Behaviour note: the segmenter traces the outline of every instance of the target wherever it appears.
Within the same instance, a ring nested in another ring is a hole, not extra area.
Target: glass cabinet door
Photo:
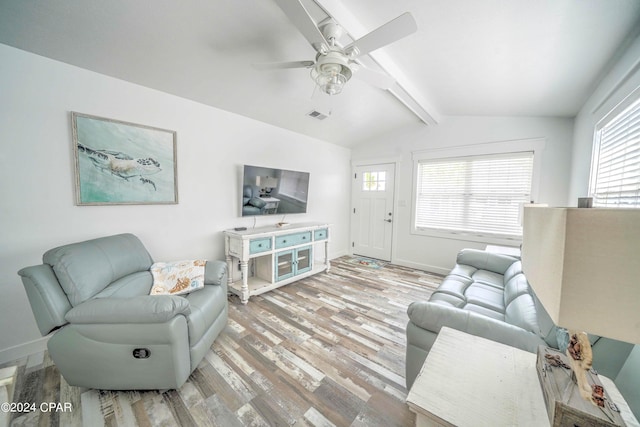
[[[312,268],[312,247],[310,246],[300,248],[276,253],[275,258],[276,269],[274,273],[276,282],[310,271]]]
[[[296,250],[296,269],[295,274],[299,274],[304,273],[311,270],[312,266],[312,247],[308,247],[300,248]]]
[[[286,251],[277,253],[275,257],[275,264],[276,266],[274,274],[275,274],[275,281],[280,281],[292,277],[294,274],[294,250],[289,250],[291,251]]]

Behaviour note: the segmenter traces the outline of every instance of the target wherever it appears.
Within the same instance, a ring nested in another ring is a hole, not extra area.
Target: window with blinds
[[[593,198],[593,205],[601,207],[640,207],[640,98],[637,101],[600,127],[596,128],[594,156],[590,189],[590,193]]]
[[[534,152],[522,152],[418,161],[415,224],[416,229],[421,230],[429,229],[457,233],[508,238],[521,238],[522,228],[520,221],[522,204],[530,202],[531,198]]]
[[[306,202],[307,198],[308,185],[309,181],[309,174],[300,172],[283,170],[280,177],[280,184],[278,190],[278,194],[290,197],[299,201]]]

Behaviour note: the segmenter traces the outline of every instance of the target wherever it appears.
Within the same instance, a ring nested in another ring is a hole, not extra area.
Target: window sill
[[[495,244],[509,246],[519,246],[522,242],[522,236],[500,236],[488,234],[484,234],[458,231],[444,231],[440,230],[414,227],[411,231],[411,234],[421,236],[431,237],[445,239],[465,241],[475,242],[489,244]]]

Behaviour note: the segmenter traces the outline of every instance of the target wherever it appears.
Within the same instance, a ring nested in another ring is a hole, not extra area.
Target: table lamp
[[[264,176],[258,176],[256,179],[256,185],[262,187],[261,192],[261,197],[265,197],[269,196],[273,188],[277,187],[278,183],[278,179],[274,177]]]
[[[586,374],[590,366],[591,348],[585,332],[636,344],[640,341],[640,209],[582,208],[551,208],[525,205],[524,212],[522,257],[523,271],[541,303],[557,326],[570,330],[571,341],[567,352],[583,398],[592,400],[596,398],[586,380]],[[571,354],[573,350],[578,350],[578,354]]]

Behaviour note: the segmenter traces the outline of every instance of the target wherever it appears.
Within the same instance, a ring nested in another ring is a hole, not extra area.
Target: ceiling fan
[[[346,46],[342,47],[337,43],[344,30],[330,18],[316,24],[300,0],[276,0],[276,2],[317,52],[315,60],[298,61],[267,64],[261,64],[257,67],[264,69],[306,68],[311,69],[311,76],[321,90],[328,95],[336,95],[342,92],[344,86],[358,69],[358,77],[372,85],[386,89],[392,86],[394,81],[390,76],[365,68],[357,62],[357,58],[396,41],[416,31],[417,25],[412,15],[407,12],[390,21]]]

